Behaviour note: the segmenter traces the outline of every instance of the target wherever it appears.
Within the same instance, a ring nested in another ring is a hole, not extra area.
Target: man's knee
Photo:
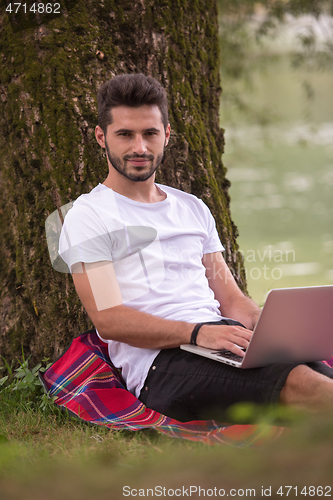
[[[325,375],[314,370],[310,367],[304,364],[299,364],[291,370],[281,391],[279,402],[282,404],[310,410],[315,410],[317,404],[319,409],[328,404],[333,404],[333,381]]]

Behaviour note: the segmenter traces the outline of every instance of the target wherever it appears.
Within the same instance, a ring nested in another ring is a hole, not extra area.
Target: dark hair
[[[140,74],[125,74],[116,76],[103,84],[98,90],[97,96],[98,110],[98,124],[106,135],[107,126],[112,123],[112,108],[119,106],[139,107],[145,105],[157,105],[161,112],[162,120],[165,130],[168,123],[168,104],[166,91],[158,81],[151,77]]]

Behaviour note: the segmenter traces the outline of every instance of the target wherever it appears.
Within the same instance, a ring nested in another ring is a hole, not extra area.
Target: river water
[[[314,285],[333,284],[333,72],[303,74],[292,69],[287,54],[268,65],[264,73],[258,71],[254,78],[254,85],[251,92],[244,87],[254,105],[270,108],[273,118],[264,126],[258,125],[237,109],[227,109],[221,102],[221,125],[225,130],[226,147],[223,161],[228,170],[228,177],[232,184],[230,191],[231,199],[231,212],[240,234],[238,241],[244,257],[250,295],[262,305],[270,288]],[[314,92],[312,100],[307,99],[302,91],[306,78]]]

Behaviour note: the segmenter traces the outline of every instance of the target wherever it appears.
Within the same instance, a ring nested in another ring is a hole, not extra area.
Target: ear
[[[102,148],[105,148],[105,136],[103,131],[99,125],[97,125],[95,129],[95,136],[98,143]]]
[[[165,145],[166,147],[168,143],[170,138],[171,130],[170,124],[168,124],[166,128],[165,135]]]

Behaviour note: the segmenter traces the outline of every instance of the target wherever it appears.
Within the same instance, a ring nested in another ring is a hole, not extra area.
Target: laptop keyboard
[[[241,362],[243,361],[243,357],[235,354],[232,352],[226,349],[223,349],[212,352],[212,354],[213,354],[223,358],[232,360],[237,362]]]

